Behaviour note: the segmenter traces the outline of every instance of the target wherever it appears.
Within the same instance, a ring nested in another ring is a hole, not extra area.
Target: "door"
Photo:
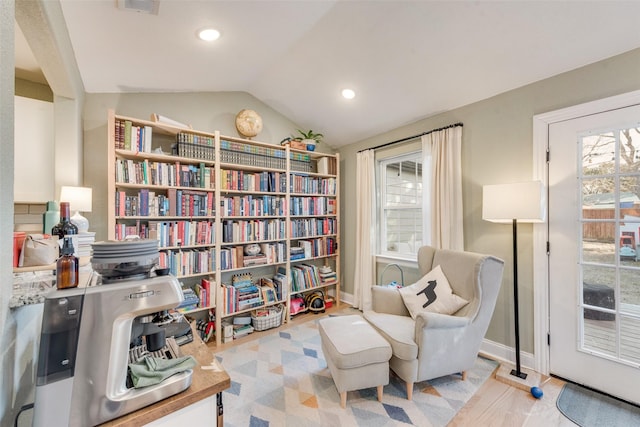
[[[640,258],[638,251],[640,224],[640,106],[633,106],[553,124],[549,126],[549,236],[550,248],[549,269],[550,356],[549,365],[551,373],[635,403],[640,403]]]

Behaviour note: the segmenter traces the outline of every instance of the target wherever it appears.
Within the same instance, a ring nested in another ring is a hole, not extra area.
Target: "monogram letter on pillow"
[[[399,288],[401,296],[409,312],[414,319],[419,312],[426,311],[449,315],[454,313],[466,305],[468,301],[453,293],[448,281],[441,269],[439,265],[424,276],[415,283],[407,287]]]

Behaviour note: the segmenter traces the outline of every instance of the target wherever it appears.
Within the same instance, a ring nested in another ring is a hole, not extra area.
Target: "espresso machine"
[[[149,355],[171,358],[179,356],[179,348],[168,345],[170,340],[164,340],[164,331],[153,324],[152,319],[156,314],[176,307],[183,301],[183,295],[178,281],[174,276],[152,274],[153,263],[139,262],[134,274],[115,275],[112,268],[102,269],[105,264],[95,260],[94,247],[94,273],[87,286],[53,291],[45,299],[36,383],[33,426],[93,426],[121,416],[185,390],[191,385],[192,369],[173,375],[154,385],[135,389],[128,380],[128,365],[141,357]]]

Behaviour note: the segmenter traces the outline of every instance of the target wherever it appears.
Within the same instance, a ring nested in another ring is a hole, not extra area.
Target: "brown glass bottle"
[[[78,230],[77,226],[70,222],[70,206],[69,202],[60,202],[60,222],[52,228],[51,233],[53,236],[57,236],[59,240],[63,240],[65,236],[70,235],[74,235],[78,234]]]
[[[74,249],[71,238],[65,237],[61,252],[61,257],[57,260],[56,271],[56,280],[58,289],[65,289],[77,287],[79,282],[79,259],[73,255]]]

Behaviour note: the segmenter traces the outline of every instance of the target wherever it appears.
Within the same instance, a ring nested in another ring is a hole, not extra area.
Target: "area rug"
[[[317,320],[313,320],[285,329],[279,329],[256,340],[216,353],[216,357],[231,377],[231,387],[223,393],[224,425],[229,427],[322,426],[445,426],[473,395],[496,368],[497,362],[479,357],[473,369],[467,373],[467,381],[462,381],[460,375],[453,375],[414,384],[413,401],[406,401],[405,384],[394,375],[390,375],[390,384],[384,387],[383,402],[378,402],[375,388],[348,392],[346,409],[341,409],[339,396],[322,353]]]
[[[617,427],[640,426],[640,408],[630,404],[600,393],[572,383],[568,383],[563,386],[556,403],[557,407],[563,415],[581,427]]]

